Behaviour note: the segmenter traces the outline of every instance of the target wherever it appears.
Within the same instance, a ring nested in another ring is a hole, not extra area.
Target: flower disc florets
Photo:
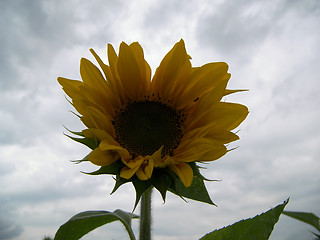
[[[184,117],[182,113],[159,101],[154,101],[146,100],[144,101],[135,101],[128,104],[117,113],[112,123],[115,129],[116,139],[119,144],[124,148],[127,149],[132,156],[150,156],[163,146],[162,152],[162,156],[168,155],[173,156],[173,150],[177,147],[181,140]]]

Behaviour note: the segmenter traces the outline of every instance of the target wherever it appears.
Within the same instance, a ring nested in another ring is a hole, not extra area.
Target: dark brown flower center
[[[162,155],[172,155],[175,148],[179,145],[182,135],[182,126],[184,119],[184,114],[161,102],[145,100],[147,101],[134,102],[130,103],[124,108],[117,113],[113,123],[116,135],[116,139],[122,147],[126,148],[133,156],[144,156],[151,155],[163,145]]]

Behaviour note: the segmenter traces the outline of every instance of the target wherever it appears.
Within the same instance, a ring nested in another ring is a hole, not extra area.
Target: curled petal
[[[118,160],[119,158],[119,156],[116,151],[104,151],[99,148],[96,148],[89,154],[88,159],[90,162],[96,165],[101,166],[106,166]]]
[[[137,171],[140,167],[141,165],[144,161],[144,157],[139,156],[134,159],[131,159],[131,160],[127,162],[128,161],[122,161],[127,165],[121,169],[120,173],[120,177],[127,179],[130,179]]]
[[[126,149],[122,147],[118,144],[115,145],[112,143],[116,142],[112,139],[105,139],[100,143],[99,148],[106,151],[116,151],[124,162],[131,158],[131,157],[130,153]]]
[[[161,163],[162,159],[161,156],[162,150],[164,146],[161,146],[161,148],[155,152],[153,153],[151,157],[154,163],[154,165],[158,167]]]
[[[136,174],[139,179],[143,181],[147,180],[151,178],[154,167],[154,162],[152,158],[150,157],[145,157],[145,159],[143,163],[137,171]]]
[[[185,187],[189,187],[191,184],[193,180],[193,171],[191,167],[186,163],[177,163],[179,164],[170,165],[170,169],[177,174],[177,175],[180,179],[184,185]]]
[[[185,187],[189,187],[191,185],[193,178],[193,171],[191,167],[186,163],[184,163],[176,162],[173,157],[167,157],[165,160],[159,167],[169,167],[169,169],[175,173],[180,179],[184,185]]]

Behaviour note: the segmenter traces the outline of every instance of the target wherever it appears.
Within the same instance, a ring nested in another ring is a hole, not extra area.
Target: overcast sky
[[[135,195],[132,185],[126,185],[110,196],[114,182],[110,176],[87,176],[79,172],[95,170],[95,166],[88,164],[73,165],[69,160],[82,158],[89,150],[65,137],[63,125],[75,131],[82,130],[81,122],[68,110],[73,110],[56,80],[58,76],[80,79],[79,61],[82,56],[93,60],[88,49],[93,47],[106,62],[106,43],[112,43],[117,50],[120,43],[138,41],[144,48],[145,57],[154,71],[163,57],[177,41],[183,38],[194,66],[200,66],[208,62],[223,61],[229,63],[229,71],[232,75],[228,88],[245,88],[251,91],[227,96],[226,101],[239,102],[248,106],[250,113],[246,121],[238,128],[240,140],[231,144],[229,148],[240,146],[219,160],[208,165],[208,169],[202,172],[206,177],[223,181],[207,183],[208,192],[219,208],[192,201],[186,203],[179,198],[169,193],[166,203],[162,202],[160,194],[155,191],[153,205],[153,232],[155,240],[187,240],[198,239],[206,233],[244,218],[252,217],[290,198],[287,210],[300,211],[311,211],[319,215],[320,189],[320,127],[320,78],[320,0],[279,0],[271,1],[241,0],[174,0],[170,1],[150,0],[117,1],[113,0],[70,1],[58,0],[0,0],[1,45],[0,76],[0,240],[40,240],[43,235],[54,235],[59,226],[76,213],[87,210],[114,210],[118,208],[128,211],[132,210]],[[298,240],[311,239],[308,226],[282,215],[270,240]],[[120,223],[113,223],[87,235],[84,240],[128,239]],[[139,226],[136,219],[133,227]]]

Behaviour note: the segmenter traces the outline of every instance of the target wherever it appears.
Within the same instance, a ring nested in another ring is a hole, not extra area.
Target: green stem
[[[136,240],[135,236],[132,230],[131,225],[129,226],[125,224],[124,225],[128,233],[130,240]]]
[[[143,193],[141,200],[140,219],[140,239],[138,240],[151,240],[151,202],[152,188],[149,188],[148,190]]]

